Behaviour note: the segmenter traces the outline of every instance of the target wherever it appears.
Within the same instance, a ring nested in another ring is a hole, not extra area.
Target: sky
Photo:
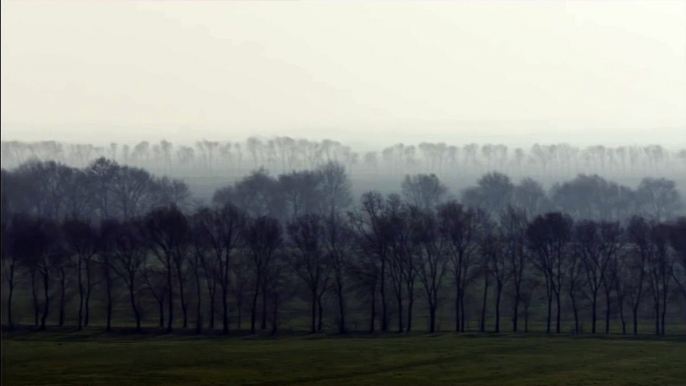
[[[178,144],[204,139],[237,141],[255,135],[267,137],[281,135],[314,139],[331,138],[354,144],[384,144],[441,141],[456,144],[469,142],[613,144],[656,143],[671,146],[686,146],[686,1],[579,1],[573,2],[551,1],[443,1],[427,2],[299,1],[115,2],[1,1],[1,94],[2,140],[55,140],[98,143],[170,140]]]

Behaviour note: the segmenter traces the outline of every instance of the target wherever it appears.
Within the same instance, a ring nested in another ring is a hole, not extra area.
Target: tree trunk
[[[31,271],[32,296],[33,297],[34,317],[34,325],[37,326],[39,325],[39,308],[38,297],[37,293],[35,275],[35,271]]]
[[[197,267],[198,267],[199,262],[196,262],[196,267],[195,274],[196,280],[197,302],[196,325],[196,333],[199,334],[201,333],[203,328],[202,311],[202,291],[200,275]]]
[[[575,327],[575,333],[580,333],[579,316],[578,309],[575,297],[571,291],[570,292],[570,298],[572,302],[573,311],[574,315]]]
[[[173,294],[172,271],[172,267],[170,259],[168,257],[167,262],[167,278],[168,294],[167,292],[168,300],[168,313],[167,328],[167,332],[172,332],[173,326]]]
[[[42,317],[41,318],[41,330],[45,330],[46,326],[46,322],[49,310],[49,276],[46,272],[42,274],[43,276],[44,295],[45,299]]]
[[[238,297],[236,306],[237,308],[237,330],[241,330],[242,319],[243,301],[243,296],[242,294]]]
[[[322,300],[323,296],[323,292],[319,295],[318,300],[318,313],[319,311],[318,320],[318,326],[317,331],[322,331],[323,327],[323,305]]]
[[[140,332],[141,330],[141,320],[140,313],[136,305],[135,296],[134,285],[134,281],[132,277],[129,287],[130,303],[131,301],[132,311],[134,312],[134,316],[136,320],[136,332]]]
[[[597,294],[594,290],[594,292],[592,296],[592,334],[596,333],[597,313]]]
[[[518,328],[519,298],[520,300],[520,288],[517,286],[515,289],[515,296],[513,308],[512,326],[512,330],[513,332],[517,332]]]
[[[611,298],[609,292],[607,292],[606,295],[606,313],[605,317],[606,321],[605,326],[605,333],[609,335],[610,329],[611,308]]]
[[[339,334],[346,334],[346,325],[345,321],[346,317],[344,297],[343,289],[341,283],[338,286],[338,290],[339,316]]]
[[[430,333],[434,333],[436,329],[436,304],[431,304],[429,305],[430,311]]]
[[[61,328],[64,324],[65,317],[66,287],[66,279],[65,274],[61,268],[60,271],[60,306],[59,321],[59,325]]]
[[[632,310],[633,318],[633,331],[634,335],[638,335],[638,303],[637,303],[633,306]]]
[[[12,311],[12,303],[14,287],[14,280],[10,279],[8,285],[9,283],[8,294],[8,302],[7,307],[8,317],[8,321],[9,329],[12,330],[14,326],[13,322]]]
[[[465,332],[466,326],[466,320],[465,303],[464,299],[465,295],[465,288],[462,288],[461,291],[460,308],[461,326],[460,324],[461,332]]]
[[[382,263],[380,291],[382,307],[381,326],[381,331],[385,333],[388,329],[388,325],[387,304],[385,290],[385,272],[384,267],[386,266]]]
[[[661,334],[665,336],[666,315],[667,310],[668,294],[668,286],[665,284],[663,288],[663,302],[661,326]]]
[[[164,308],[165,310],[164,303],[164,296],[160,296],[159,301],[158,299],[159,311],[159,327],[162,328],[164,327]]]
[[[497,286],[496,302],[495,313],[495,332],[498,333],[500,332],[500,299],[501,301],[502,286],[503,286],[500,282]]]
[[[106,312],[106,330],[107,332],[111,331],[113,303],[112,288],[111,278],[110,275],[109,268],[107,268],[106,277],[106,293],[107,297]]]
[[[412,320],[413,308],[414,298],[415,297],[411,296],[408,300],[408,306],[407,321],[407,325],[406,330],[409,334],[412,328]]]
[[[371,302],[370,327],[370,333],[374,333],[375,331],[375,325],[376,309],[375,304],[376,286],[372,286],[371,289]]]
[[[622,326],[622,334],[625,335],[626,335],[626,323],[624,313],[624,303],[623,299],[619,299],[619,309],[620,319]]]
[[[216,281],[213,279],[208,281],[207,285],[210,305],[209,310],[209,329],[214,329],[215,325],[215,301]],[[211,285],[210,281],[213,283]]]
[[[83,314],[84,298],[84,294],[82,274],[82,262],[81,258],[78,259],[77,270],[78,283],[79,297],[78,322],[78,330],[82,330],[83,326]]]
[[[483,333],[485,330],[486,309],[487,305],[487,297],[488,293],[489,281],[485,278],[484,285],[481,315],[480,323],[480,327],[479,331]]]
[[[183,320],[182,328],[187,330],[188,324],[188,316],[186,300],[185,295],[185,280],[183,276],[183,268],[180,263],[176,262],[175,264],[176,266],[177,276],[179,287],[179,294]]]
[[[221,282],[222,292],[222,321],[223,327],[222,334],[229,334],[229,309],[228,288],[228,284],[225,278],[222,284]],[[256,292],[257,294],[257,289]]]
[[[316,331],[316,327],[317,297],[314,288],[311,292],[312,299],[311,306],[311,327],[310,331],[313,335]]]
[[[259,287],[260,286],[256,285],[255,290],[255,292],[253,296],[251,314],[251,334],[255,334],[256,330],[255,326],[256,324],[256,320],[257,304],[259,293]]]
[[[455,331],[458,332],[460,331],[460,294],[459,283],[456,287],[455,309]]]
[[[272,329],[271,333],[272,335],[276,335],[278,327],[278,293],[275,293],[273,297],[272,312]]]
[[[84,322],[83,326],[86,327],[89,325],[90,315],[90,299],[92,287],[91,275],[90,264],[90,260],[86,260],[86,295],[84,307],[85,308],[84,317]]]
[[[266,330],[267,328],[267,298],[266,283],[266,279],[265,281],[262,285],[262,303],[261,324],[260,329],[262,330]]]
[[[561,302],[559,290],[556,294],[557,315],[556,322],[556,333],[560,333],[561,331]]]
[[[547,318],[547,322],[546,333],[550,334],[551,332],[552,303],[552,295],[548,295],[548,305]]]
[[[403,309],[402,298],[402,294],[396,294],[397,303],[398,309],[398,332],[403,332]]]

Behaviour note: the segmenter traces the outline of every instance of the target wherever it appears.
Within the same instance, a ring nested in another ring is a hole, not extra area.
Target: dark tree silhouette
[[[274,265],[274,259],[277,249],[281,246],[282,240],[281,229],[278,220],[263,216],[247,222],[244,228],[245,240],[250,258],[251,271],[253,271],[254,285],[251,314],[251,333],[256,333],[257,302],[261,291],[268,285],[267,278]],[[266,308],[265,294],[263,294],[263,322],[261,328],[266,329]]]
[[[165,271],[167,279],[167,292],[168,308],[167,331],[171,333],[173,326],[173,306],[174,302],[173,279],[175,267],[178,271],[180,255],[184,253],[183,248],[188,232],[189,227],[187,219],[174,205],[170,207],[161,207],[150,212],[144,219],[144,238],[149,248],[161,263]],[[176,277],[181,281],[181,278]]]

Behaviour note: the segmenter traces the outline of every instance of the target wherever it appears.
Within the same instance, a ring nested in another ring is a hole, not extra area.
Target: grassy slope
[[[215,385],[244,384],[259,385],[320,384],[330,385],[351,384],[468,384],[491,385],[542,384],[552,385],[599,384],[625,385],[632,384],[683,384],[686,380],[686,342],[683,337],[657,340],[648,338],[643,339],[530,335],[526,336],[502,335],[457,336],[453,334],[338,338],[332,337],[287,337],[275,339],[256,338],[196,338],[173,336],[118,337],[105,335],[84,337],[77,334],[33,333],[3,339],[3,385]]]

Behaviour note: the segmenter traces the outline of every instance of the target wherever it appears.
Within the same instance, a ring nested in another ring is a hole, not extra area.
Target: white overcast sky
[[[167,139],[177,143],[199,139],[238,140],[253,135],[285,135],[314,138],[330,137],[349,142],[385,143],[431,141],[548,142],[565,141],[580,143],[658,142],[667,145],[686,144],[686,2],[557,1],[501,2],[491,1],[383,2],[341,1],[112,2],[2,1],[1,89],[2,139],[110,142]]]

